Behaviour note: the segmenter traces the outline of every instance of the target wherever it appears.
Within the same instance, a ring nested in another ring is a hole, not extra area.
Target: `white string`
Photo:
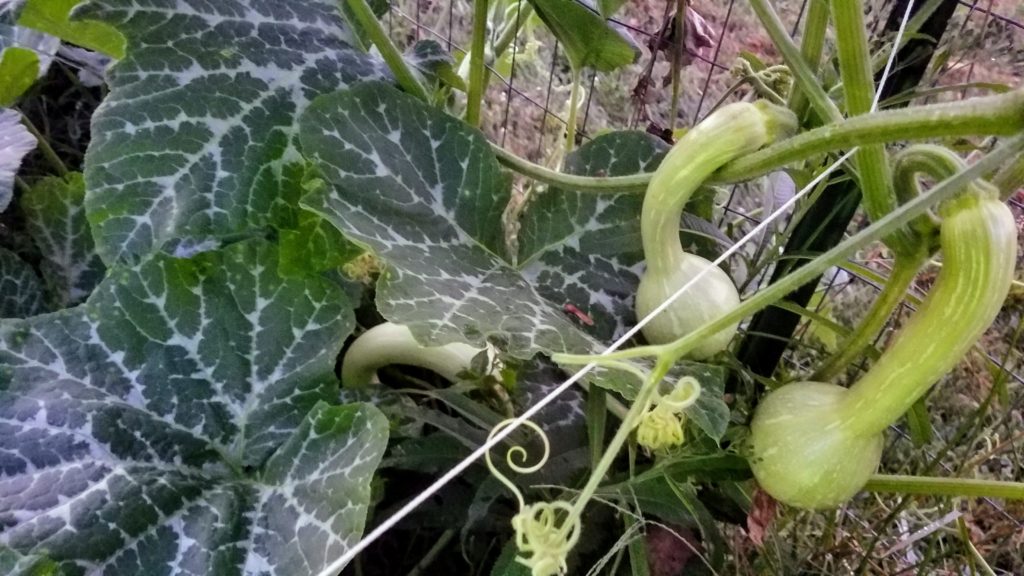
[[[886,81],[887,81],[896,58],[900,44],[910,17],[914,4],[914,0],[909,0],[903,16],[888,59],[881,78],[876,90],[871,109],[872,112],[876,111],[879,105],[881,95]]]
[[[596,367],[596,362],[586,365],[495,434],[482,445],[440,477],[391,516],[382,522],[333,563],[320,572],[318,576],[334,576],[354,558],[477,461],[540,411]],[[857,152],[856,147],[845,153],[814,178],[802,189],[727,250],[675,292],[672,296],[652,311],[599,355],[604,356],[617,350],[639,332],[647,323],[674,303],[687,290],[701,279],[713,268],[719,265],[760,234],[766,227],[777,219]],[[884,70],[882,78],[876,90],[874,110],[889,73],[913,3],[911,0],[905,13],[889,61]]]

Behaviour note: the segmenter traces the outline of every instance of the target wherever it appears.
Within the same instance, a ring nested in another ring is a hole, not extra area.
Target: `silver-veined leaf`
[[[286,279],[279,276],[276,248],[264,241],[247,241],[185,260],[159,255],[141,265],[113,270],[83,306],[25,320],[0,322],[0,488],[0,545],[26,557],[46,556],[70,573],[137,574],[235,574],[302,575],[318,572],[346,550],[361,534],[370,495],[369,482],[387,443],[387,421],[372,405],[327,406],[339,393],[332,366],[342,342],[355,323],[340,288],[316,276]]]
[[[37,182],[20,198],[20,206],[25,215],[27,229],[42,257],[40,269],[55,308],[63,308],[79,304],[88,296],[104,276],[105,266],[96,251],[84,208],[85,183],[80,173],[72,173],[65,177],[50,177]]]
[[[26,318],[46,311],[45,293],[43,286],[38,277],[29,264],[20,259],[16,254],[0,246],[0,318]]]
[[[381,61],[350,48],[335,0],[193,2],[185,4],[166,0],[90,0],[76,9],[75,18],[103,21],[126,37],[126,56],[107,73],[111,91],[92,120],[93,138],[86,157],[87,211],[104,261],[135,261],[175,240],[188,247],[210,247],[224,239],[267,227],[293,228],[296,224],[303,166],[297,145],[296,120],[312,98],[364,79],[388,76]]]

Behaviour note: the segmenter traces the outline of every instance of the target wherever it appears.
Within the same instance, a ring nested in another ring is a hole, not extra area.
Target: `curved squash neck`
[[[844,427],[852,433],[866,435],[877,434],[898,420],[931,386],[956,365],[980,337],[997,315],[1012,283],[1017,251],[1017,232],[1012,212],[998,200],[970,196],[957,200],[942,223],[940,233],[944,264],[934,285],[920,308],[896,337],[893,343],[866,375],[853,386],[844,401]]]

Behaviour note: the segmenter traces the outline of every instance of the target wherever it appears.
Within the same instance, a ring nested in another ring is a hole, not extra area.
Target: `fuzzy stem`
[[[1024,483],[1014,482],[956,478],[944,478],[902,475],[886,475],[878,474],[871,477],[864,489],[868,491],[919,495],[984,498],[997,498],[1017,500],[1024,500]]]
[[[485,46],[488,15],[487,10],[488,0],[473,0],[473,23],[470,53],[466,56],[470,59],[469,79],[467,93],[466,122],[475,128],[480,126],[483,95],[486,89],[485,82]]]
[[[365,0],[345,0],[352,14],[366,33],[372,44],[376,47],[401,88],[418,99],[426,102],[429,98],[428,94],[416,75],[408,65],[397,48],[390,39],[370,7]]]
[[[31,134],[36,138],[38,148],[48,162],[58,175],[62,177],[69,174],[69,170],[51,146],[44,136],[30,120],[27,115],[21,112],[21,119],[22,123]]]
[[[667,374],[673,363],[659,359],[654,368],[638,393],[629,411],[605,451],[598,465],[593,469],[588,481],[573,504],[571,515],[578,518],[581,514],[618,456],[619,451],[638,424],[643,415],[649,408],[654,394],[663,378]]]
[[[918,252],[916,257],[897,255],[893,269],[882,290],[876,298],[866,316],[856,327],[853,332],[842,344],[838,353],[833,356],[816,371],[810,380],[827,382],[834,378],[866,349],[885,324],[895,308],[899,305],[921,266],[928,258],[928,253],[922,250]]]
[[[581,71],[574,66],[571,73],[571,87],[568,116],[566,129],[565,154],[572,152],[575,146],[577,119],[579,105],[581,82],[582,80]]]
[[[1009,163],[992,178],[992,184],[996,186],[1000,191],[1000,196],[1004,201],[1011,197],[1022,187],[1024,187],[1024,155]]]
[[[782,22],[768,0],[751,0],[751,5],[774,44],[782,55],[784,60],[794,75],[797,84],[794,88],[799,87],[809,100],[811,105],[822,118],[829,122],[841,122],[843,118],[841,113],[822,88],[816,77],[814,72],[786,31]],[[820,2],[815,0],[812,5]],[[824,12],[827,16],[827,7]]]
[[[805,21],[800,52],[802,59],[809,67],[811,73],[816,76],[820,63],[829,20],[829,5],[827,1],[816,1],[810,1]],[[789,106],[796,116],[802,119],[806,113],[809,103],[808,97],[799,84],[794,84],[789,97]],[[832,103],[831,99],[826,96],[827,102]],[[820,86],[816,81],[813,86]]]
[[[713,183],[727,183],[749,180],[778,167],[831,151],[867,145],[903,141],[948,138],[958,136],[987,135],[1012,136],[1024,130],[1024,89],[1003,94],[969,99],[953,103],[942,103],[897,110],[883,111],[854,117],[837,124],[829,124],[802,133],[728,164],[712,176]]]
[[[777,168],[821,154],[862,145],[906,141],[988,135],[1011,136],[1024,130],[1024,89],[1008,93],[960,101],[878,112],[849,119],[839,124],[829,124],[781,141],[730,163],[711,175],[710,183],[724,184],[750,180]],[[588,177],[561,173],[528,161],[492,144],[492,151],[503,165],[534,180],[574,191],[604,193],[643,192],[649,183],[653,172],[615,177]]]
[[[832,9],[835,26],[838,55],[847,112],[850,117],[868,114],[874,110],[875,90],[862,0],[832,0]],[[890,212],[897,205],[888,159],[883,145],[866,145],[859,148],[855,156],[857,179],[863,194],[863,205],[870,219],[874,221]],[[905,234],[898,233],[886,241],[898,254],[913,250],[913,244]]]

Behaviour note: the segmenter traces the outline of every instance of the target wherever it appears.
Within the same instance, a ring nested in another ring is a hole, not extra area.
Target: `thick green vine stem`
[[[515,561],[531,569],[531,576],[553,576],[565,573],[567,555],[578,541],[581,527],[579,515],[573,513],[573,505],[564,501],[542,502],[527,505],[521,491],[516,484],[498,470],[488,452],[485,456],[487,465],[493,476],[510,490],[518,502],[519,511],[511,520],[517,548],[520,554]],[[543,451],[540,458],[534,463],[527,466],[528,454],[522,446],[512,446],[506,454],[506,465],[516,474],[530,474],[542,468],[550,457],[550,446],[547,436],[537,424],[527,420],[522,424],[531,429],[542,441]],[[509,418],[495,426],[490,433],[488,441],[516,420]]]
[[[993,195],[974,193],[951,200],[941,208],[940,242],[945,262],[936,282],[921,307],[870,371],[849,389],[821,382],[804,382],[787,385],[767,395],[756,410],[751,426],[751,467],[760,485],[779,501],[804,508],[827,508],[839,505],[863,488],[879,464],[883,442],[883,431],[902,416],[928,389],[960,360],[995,318],[1008,292],[1013,279],[1017,248],[1017,229],[1010,209]]]
[[[421,345],[406,326],[390,323],[383,323],[368,330],[355,340],[346,353],[342,363],[342,385],[346,387],[360,387],[375,382],[377,370],[390,364],[403,364],[428,369],[453,382],[458,380],[458,375],[471,367],[472,360],[485,350],[462,343],[452,343],[440,346],[429,347]]]
[[[695,190],[717,169],[733,159],[752,152],[796,130],[796,119],[788,109],[762,101],[755,103],[738,102],[720,108],[684,135],[666,156],[652,177],[643,202],[641,221],[642,240],[647,268],[640,281],[636,299],[636,315],[641,318],[648,316],[683,286],[688,286],[684,295],[648,322],[643,329],[644,336],[652,343],[671,342],[737,306],[739,295],[732,281],[725,272],[702,257],[684,252],[679,239],[679,223],[684,207]],[[691,355],[696,358],[705,358],[725,349],[737,329],[734,325],[703,342]]]
[[[824,154],[867,144],[882,144],[891,142],[992,135],[1011,136],[1024,130],[1024,88],[1008,93],[953,102],[932,104],[903,109],[887,110],[851,118],[803,132],[728,163],[710,176],[709,183],[716,184],[741,182],[762,176],[774,169]],[[562,173],[528,161],[492,144],[492,151],[502,164],[514,171],[542,183],[576,191],[602,193],[645,192],[654,173],[614,177],[589,177]]]

